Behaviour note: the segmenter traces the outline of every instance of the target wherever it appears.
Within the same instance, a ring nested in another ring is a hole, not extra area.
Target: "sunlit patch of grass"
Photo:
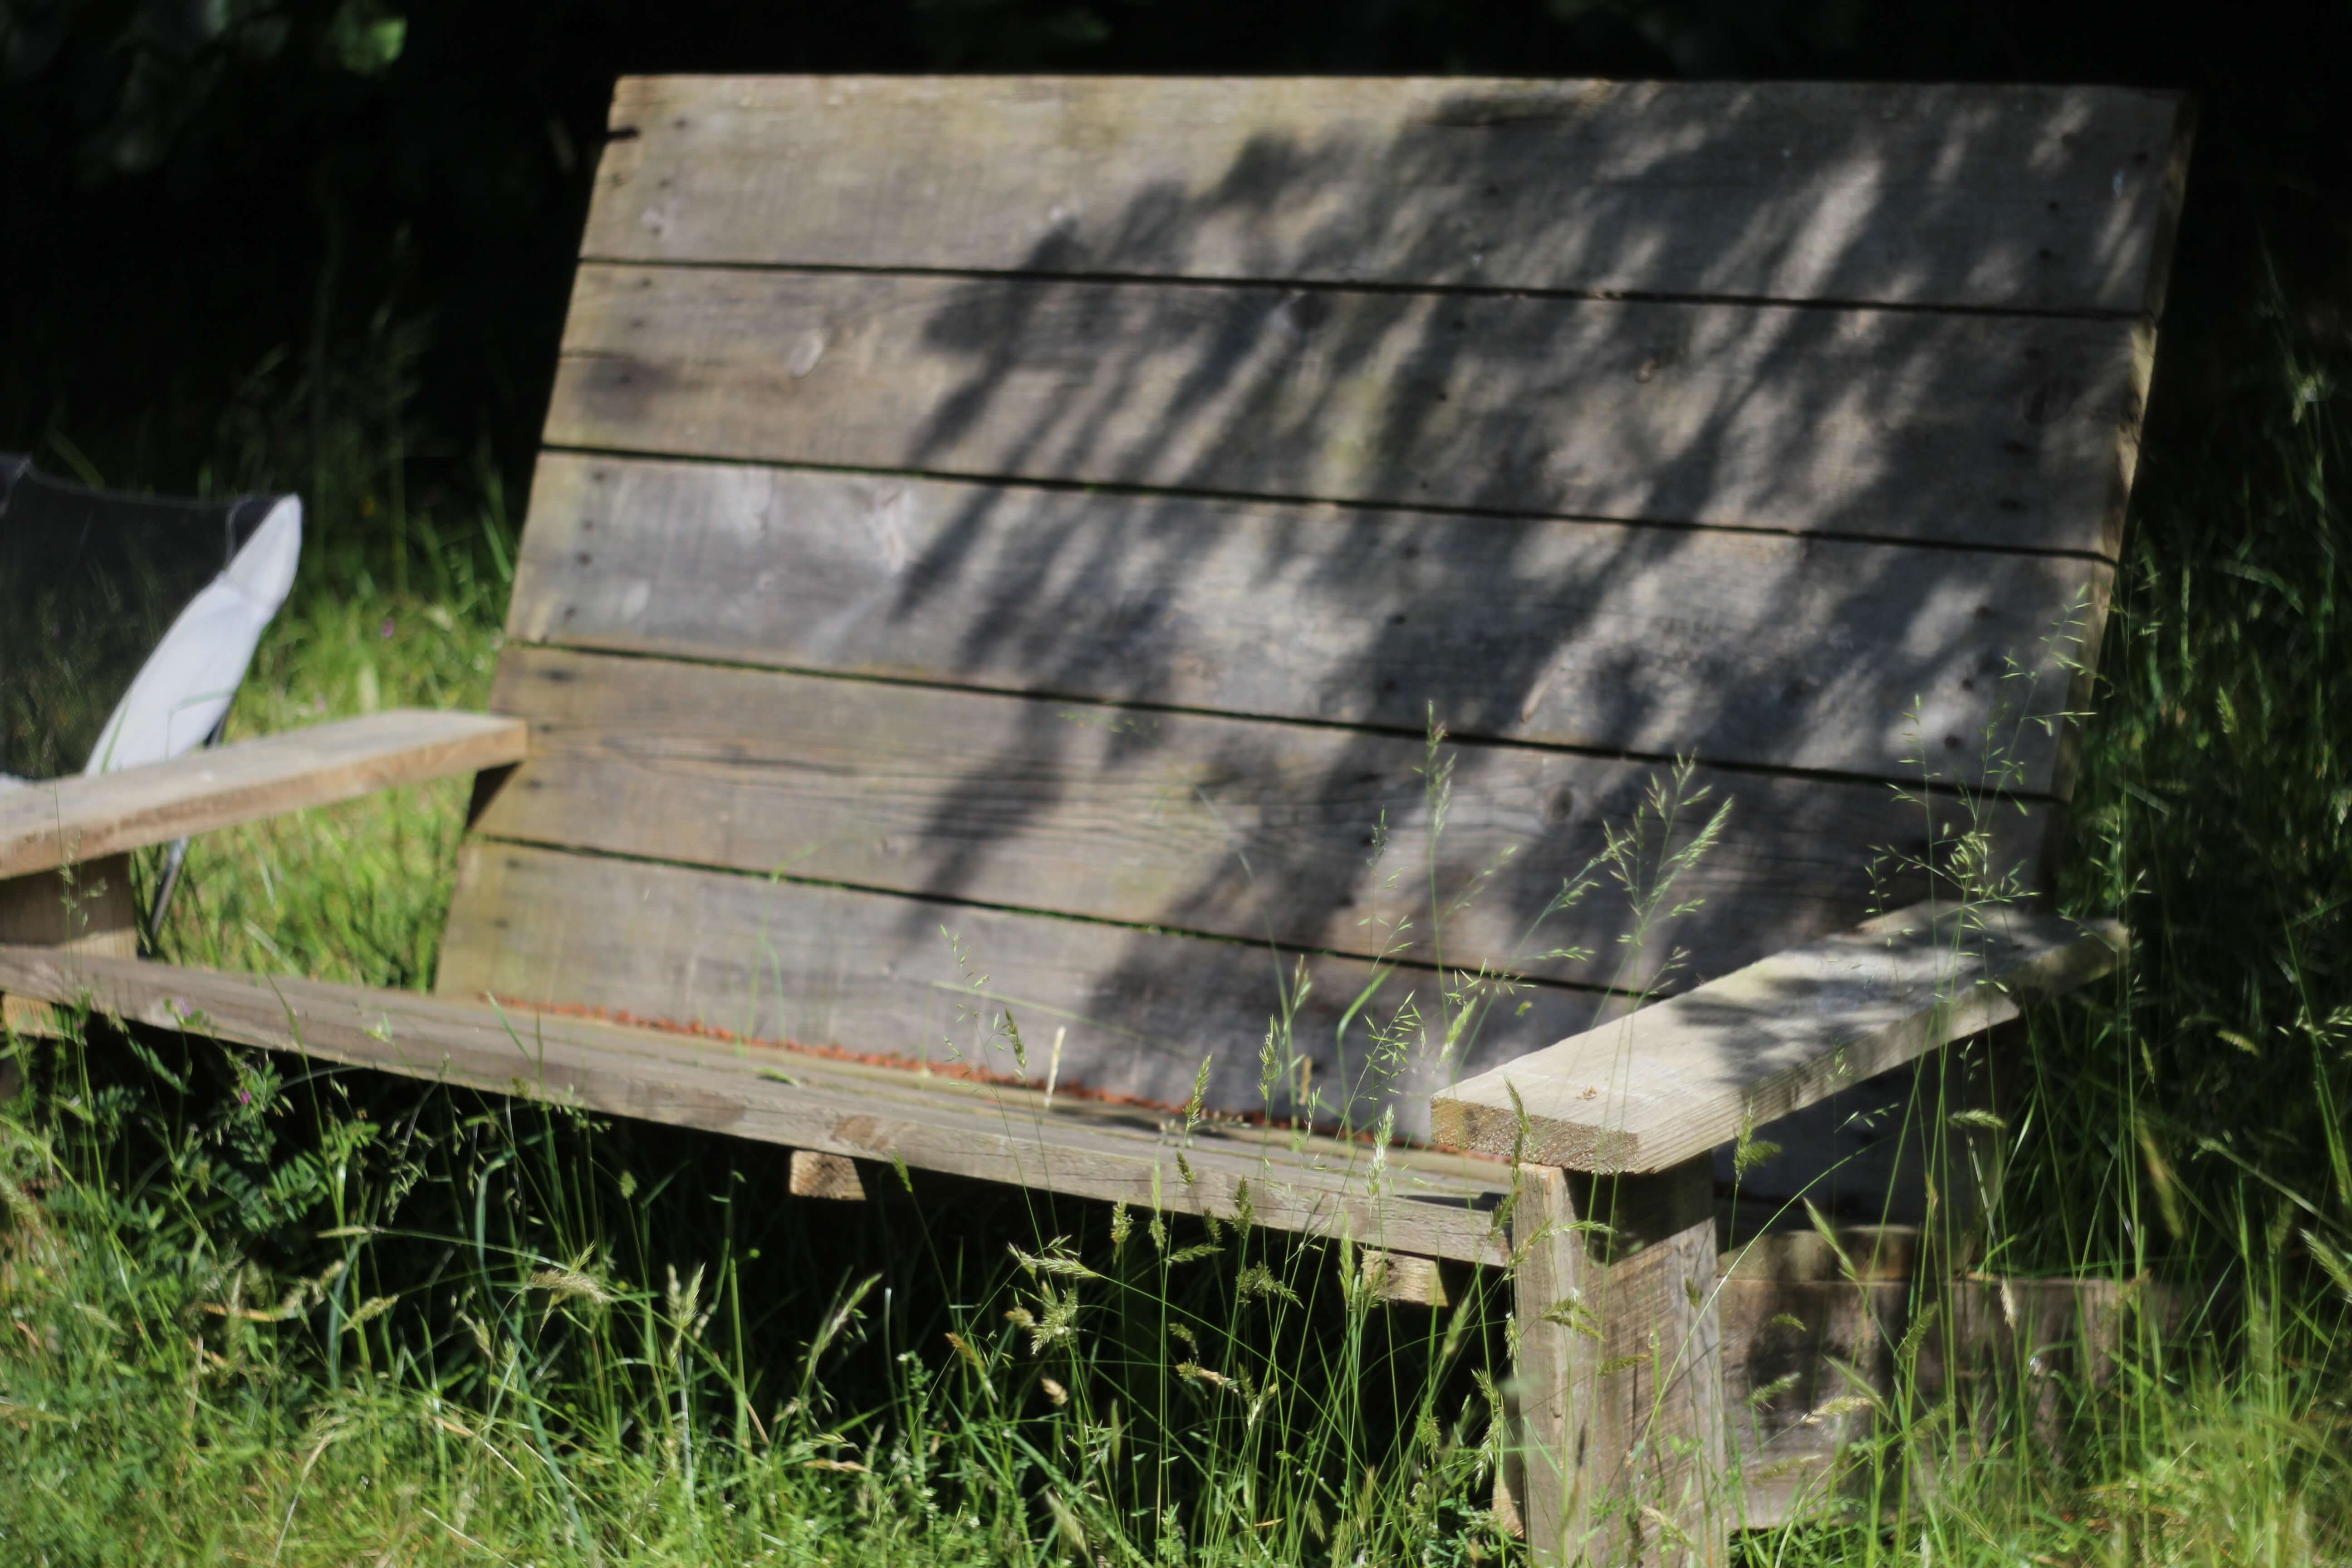
[[[344,804],[280,816],[194,838],[158,946],[163,957],[226,969],[295,974],[384,986],[424,988],[430,981],[447,904],[471,781],[453,778],[378,793]],[[269,630],[232,710],[226,739],[236,741],[396,706],[480,710],[488,706],[503,597],[481,590],[433,597],[396,595],[359,572],[338,577],[331,563],[309,575]],[[142,857],[142,886],[152,889],[161,850]]]

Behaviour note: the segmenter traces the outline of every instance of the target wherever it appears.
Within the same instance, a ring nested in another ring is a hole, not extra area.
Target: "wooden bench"
[[[247,1042],[763,1139],[803,1153],[806,1188],[840,1191],[845,1156],[1338,1236],[1383,1255],[1517,1268],[1513,1501],[1544,1562],[1687,1537],[1713,1563],[1727,1528],[1785,1512],[1792,1489],[1743,1508],[1725,1476],[1781,1457],[1740,1399],[1796,1242],[1732,1265],[1719,1247],[1717,1159],[1740,1138],[2105,971],[2122,939],[2043,912],[2136,448],[2189,132],[2179,97],[2112,89],[1485,81],[630,79],[618,89],[559,363],[492,706],[529,725],[529,760],[481,775],[434,996],[205,973],[56,947],[0,949],[0,989]],[[1696,906],[1628,946],[1622,898],[1559,896],[1612,842],[1641,882],[1726,800],[1733,810],[1668,901]]]

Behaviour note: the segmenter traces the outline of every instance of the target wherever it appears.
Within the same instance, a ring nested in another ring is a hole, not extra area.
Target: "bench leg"
[[[1726,1559],[1731,1500],[1727,1494],[1716,1229],[1710,1161],[1701,1158],[1654,1176],[1593,1176],[1523,1164],[1511,1222],[1516,1256],[1517,1400],[1504,1484],[1521,1519],[1535,1563],[1552,1568],[1642,1563],[1647,1568],[1719,1568]]]

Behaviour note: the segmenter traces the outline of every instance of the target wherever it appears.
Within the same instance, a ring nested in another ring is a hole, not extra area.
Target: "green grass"
[[[433,971],[470,782],[451,778],[234,828],[192,839],[160,947],[176,961],[400,987],[424,987]],[[310,576],[268,633],[230,719],[231,741],[400,705],[486,709],[499,638],[488,595],[473,604],[396,594],[364,581],[355,589],[328,588]],[[159,854],[142,858],[142,883],[151,885]]]
[[[121,1039],[94,1025],[89,1044],[22,1047],[31,1078],[1,1120],[0,1561],[32,1563],[1486,1563],[1513,1555],[1487,1511],[1509,1293],[1499,1278],[1448,1312],[1380,1308],[1361,1296],[1346,1248],[917,1177],[920,1200],[843,1211],[777,1201],[779,1156],[760,1147],[247,1053],[174,1035]],[[2291,1564],[2352,1562],[2352,795],[2344,773],[2342,440],[2316,349],[2259,310],[2192,353],[2158,413],[2106,645],[2064,887],[2074,912],[2123,914],[2139,945],[2117,981],[2032,1015],[2027,1100],[1990,1141],[2005,1183],[1986,1266],[2011,1275],[2084,1275],[2185,1310],[2128,1313],[2113,1359],[1982,1375],[1957,1389],[1920,1373],[1880,1400],[1845,1518],[1741,1539],[1751,1564]],[[244,734],[398,702],[478,705],[487,698],[511,534],[497,510],[457,540],[398,500],[357,440],[322,475],[310,566],[264,648],[233,723]],[[163,948],[182,960],[408,986],[429,981],[465,796],[449,783],[199,840]],[[1911,1113],[1942,1126],[1935,1089]],[[1907,1347],[1932,1362],[1936,1327]]]

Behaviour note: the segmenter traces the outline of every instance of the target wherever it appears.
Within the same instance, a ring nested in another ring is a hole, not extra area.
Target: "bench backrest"
[[[1276,1110],[1308,1092],[1368,1107],[1588,1026],[1612,983],[1709,976],[1916,895],[1989,783],[2024,806],[1985,815],[1996,858],[2032,883],[2071,784],[2065,725],[2032,722],[2079,707],[2115,561],[2186,148],[2181,99],[2114,89],[1366,79],[629,79],[618,89],[564,336],[493,704],[530,721],[532,758],[479,808],[447,931],[440,989],[549,1003],[1183,1101],[1206,1055],[1212,1104],[1260,1105],[1268,1018],[1304,973]],[[1604,891],[1538,920],[1677,756],[1734,814],[1679,891],[1705,902],[1627,963],[1624,900]],[[1447,1051],[1448,973],[1484,967],[1529,980]],[[1453,735],[1446,821],[1431,851],[1430,718]]]

